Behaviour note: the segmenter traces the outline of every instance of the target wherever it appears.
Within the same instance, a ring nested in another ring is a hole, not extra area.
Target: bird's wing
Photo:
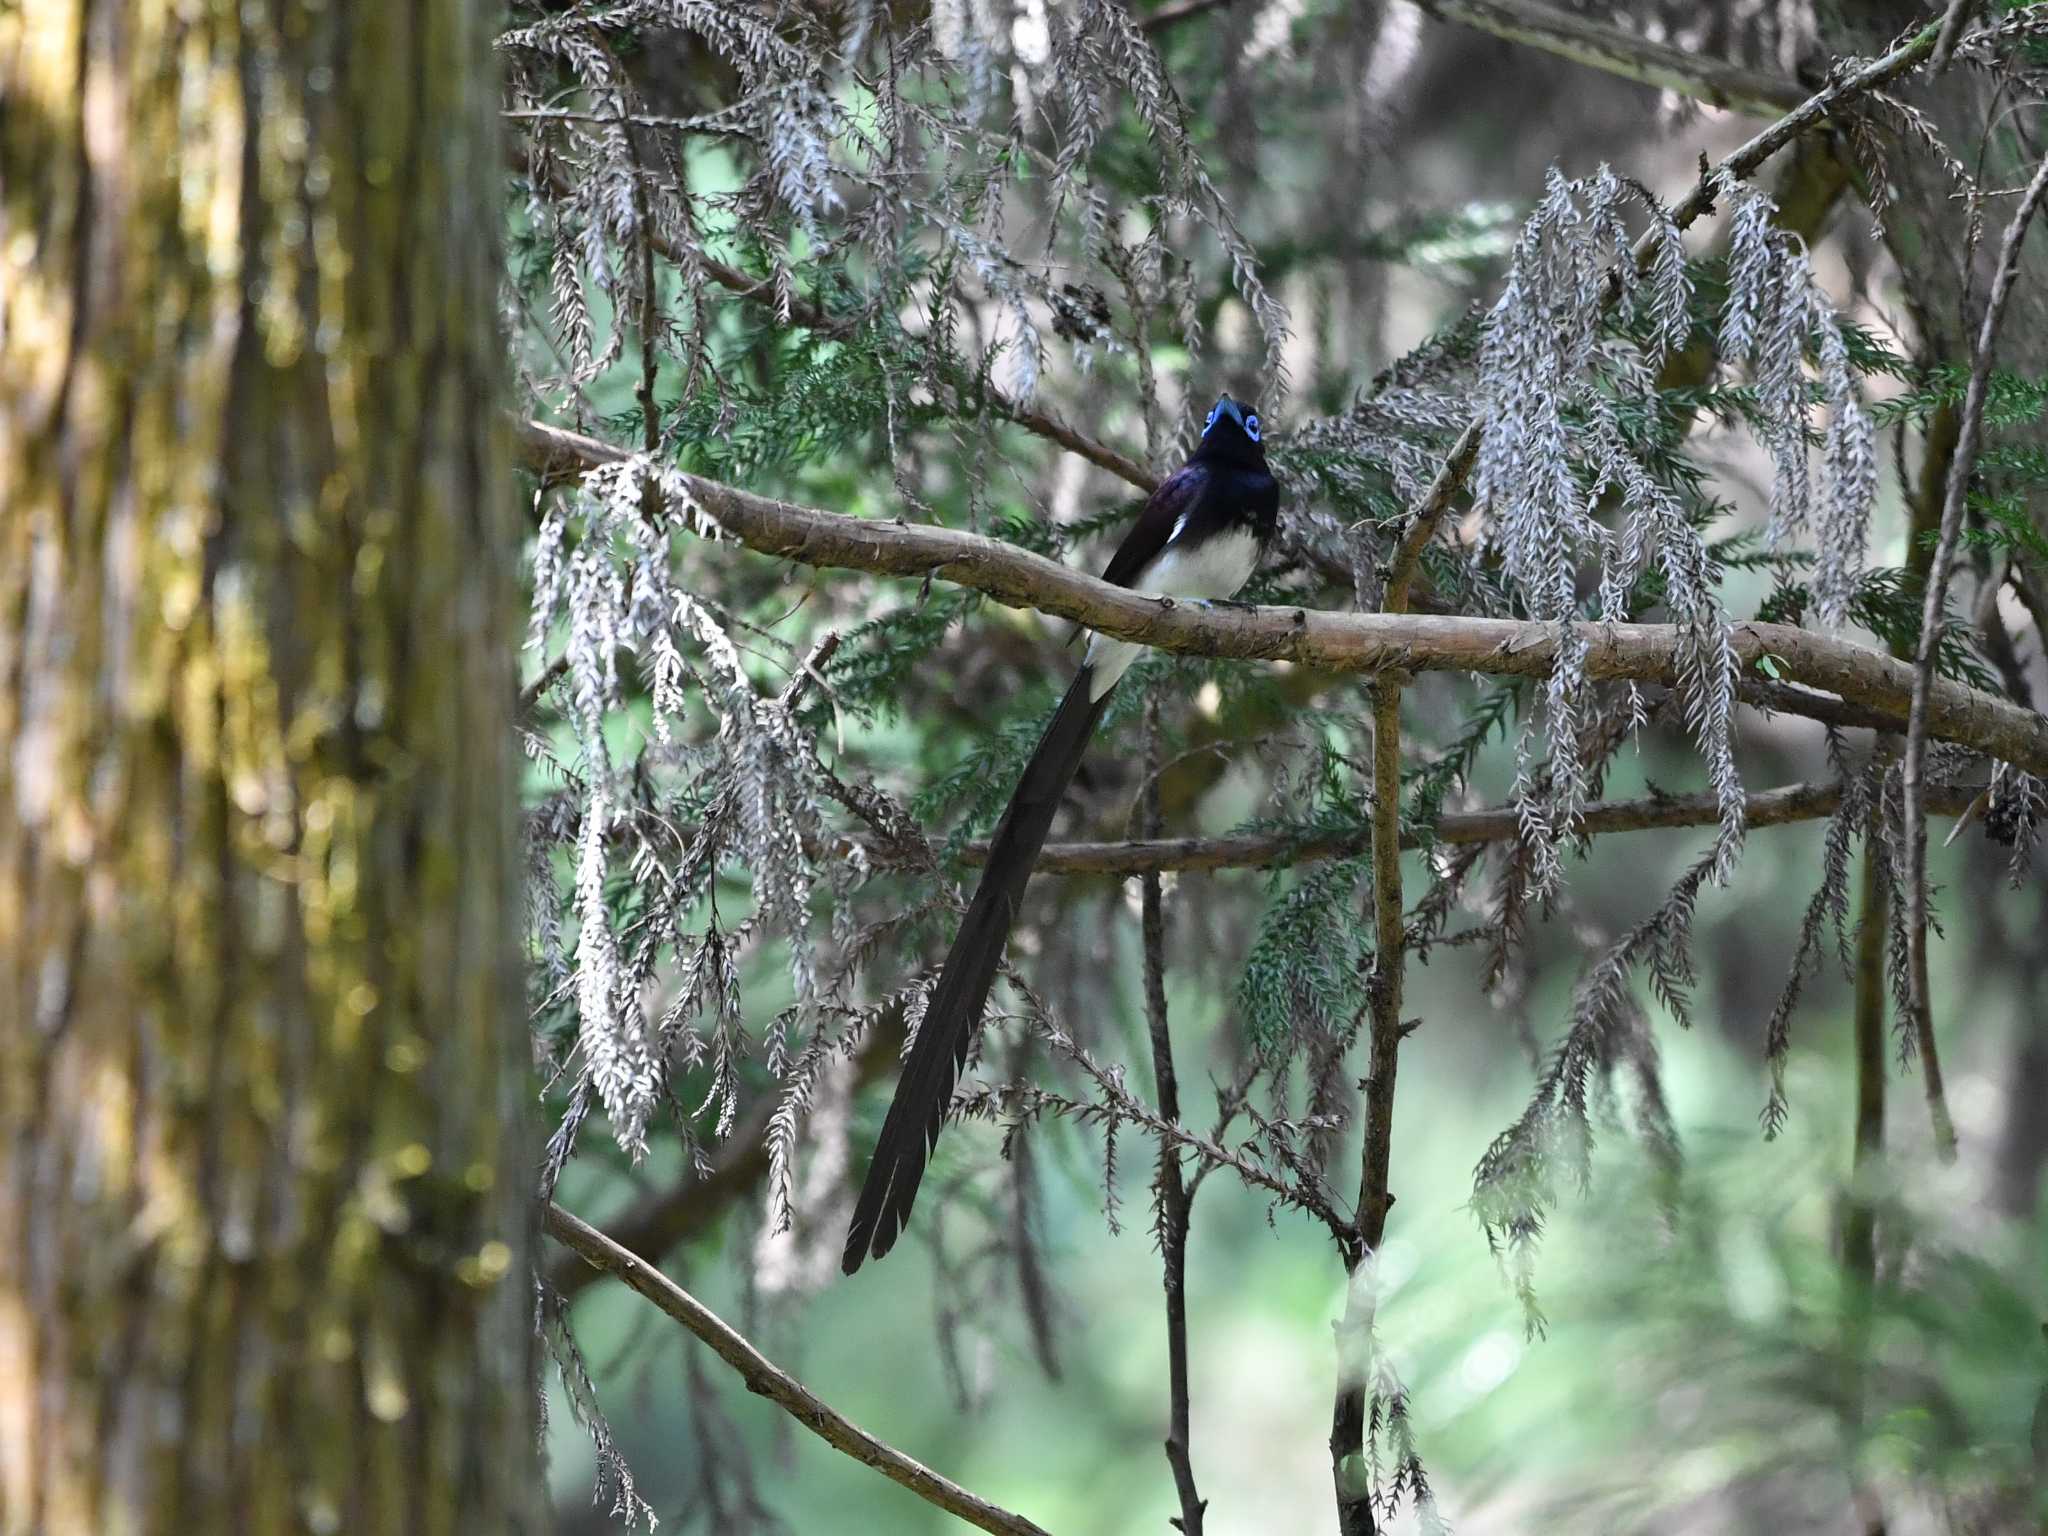
[[[1199,463],[1188,463],[1164,480],[1148,499],[1137,518],[1102,573],[1102,579],[1114,585],[1129,587],[1151,561],[1166,547],[1185,519],[1197,508],[1213,484],[1209,467]]]

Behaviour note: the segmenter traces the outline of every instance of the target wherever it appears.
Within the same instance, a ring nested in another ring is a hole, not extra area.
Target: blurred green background
[[[1412,1010],[1426,1020],[1404,1065],[1380,1333],[1414,1395],[1415,1428],[1444,1513],[1459,1532],[1849,1530],[1836,1416],[1840,1280],[1833,1256],[1849,1143],[1847,998],[1838,976],[1820,980],[1796,1026],[1789,1129],[1767,1144],[1756,1126],[1766,1087],[1757,1028],[1781,978],[1818,848],[1815,827],[1758,835],[1736,887],[1702,902],[1700,1026],[1688,1034],[1652,1008],[1688,1162],[1676,1230],[1622,1131],[1607,1134],[1593,1194],[1567,1200],[1537,1262],[1547,1337],[1527,1338],[1520,1306],[1466,1207],[1473,1163],[1525,1102],[1533,1072],[1516,1028],[1447,956],[1414,977]],[[925,1231],[850,1281],[829,1269],[837,1233],[825,1233],[823,1286],[799,1299],[748,1293],[748,1254],[696,1244],[666,1269],[855,1422],[980,1493],[1060,1534],[1160,1530],[1178,1509],[1163,1455],[1165,1341],[1141,1147],[1124,1147],[1122,1235],[1109,1235],[1084,1148],[1044,1177],[1062,1377],[1047,1379],[1015,1314],[961,1318],[960,1380],[940,1362]],[[1895,1075],[1888,1135],[1911,1174],[1893,1195],[1915,1252],[1875,1331],[1883,1422],[1877,1466],[1964,1495],[2025,1465],[2029,1417],[2048,1377],[2048,1241],[2037,1198],[2041,1102],[2022,1080],[2041,1030],[2022,969],[2038,963],[2039,891],[2000,891],[1981,921],[2018,941],[2004,956],[1939,945],[1936,978],[1963,1157],[1950,1169],[1934,1163],[1917,1077]],[[1218,1177],[1202,1187],[1188,1262],[1194,1459],[1214,1530],[1333,1530],[1326,1451],[1334,1321],[1343,1308],[1343,1273],[1321,1230]],[[962,1527],[749,1398],[697,1342],[634,1296],[599,1286],[577,1303],[576,1323],[622,1448],[656,1510],[686,1523],[698,1500],[700,1413],[685,1382],[703,1372],[721,1428],[756,1466],[767,1504],[794,1530],[938,1532]],[[1643,833],[1609,839],[1573,876],[1583,906],[1617,924],[1665,890],[1694,850],[1689,834]],[[565,1532],[612,1528],[590,1497],[589,1440],[558,1410],[549,1452]],[[1168,987],[1187,1083],[1195,1084],[1222,1002],[1216,988],[1174,980]],[[994,1131],[955,1125],[932,1178],[996,1160]],[[1538,1034],[1564,1013],[1572,970],[1550,965],[1526,1001]],[[565,1197],[596,1222],[625,1192],[593,1179]],[[1933,869],[1946,888],[1988,889],[1952,849]],[[1135,994],[1110,1027],[1142,1030]],[[1200,881],[1185,881],[1169,912],[1202,900]],[[1208,1102],[1189,1091],[1190,1119],[1209,1123]]]

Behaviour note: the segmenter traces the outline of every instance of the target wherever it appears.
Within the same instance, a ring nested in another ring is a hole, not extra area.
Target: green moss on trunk
[[[284,0],[40,0],[0,21],[0,643],[0,1486],[0,1532],[516,1531],[537,1528],[526,1111],[512,734],[516,531],[496,419],[497,146],[488,7],[458,0],[315,6]]]

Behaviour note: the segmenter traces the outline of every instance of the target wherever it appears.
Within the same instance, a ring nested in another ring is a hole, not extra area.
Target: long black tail
[[[1108,701],[1088,697],[1094,668],[1082,666],[1033,755],[994,834],[981,881],[948,954],[887,1115],[851,1223],[842,1262],[845,1273],[855,1272],[870,1252],[878,1259],[888,1252],[904,1228],[968,1052],[1028,879],[1055,815]]]

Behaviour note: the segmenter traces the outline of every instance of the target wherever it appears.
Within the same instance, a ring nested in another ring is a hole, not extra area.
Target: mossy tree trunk
[[[0,1533],[530,1531],[539,1527],[529,1252],[531,1237],[513,739],[516,515],[495,413],[498,160],[489,7],[472,0],[33,0],[0,20]]]

